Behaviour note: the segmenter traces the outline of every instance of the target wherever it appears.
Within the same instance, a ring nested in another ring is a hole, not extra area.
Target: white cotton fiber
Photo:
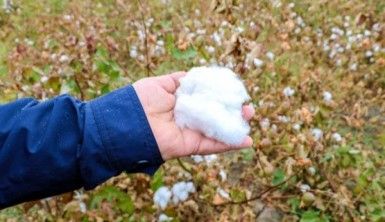
[[[164,187],[160,187],[155,193],[153,199],[155,204],[159,206],[161,209],[165,209],[169,202],[171,198],[172,194],[169,188],[162,186]]]
[[[190,70],[185,77],[181,78],[180,82],[180,86],[177,90],[176,95],[177,97],[175,109],[175,119],[178,126],[183,128],[185,127],[202,132],[206,136],[220,141],[230,145],[240,145],[249,133],[250,128],[247,122],[242,118],[242,105],[250,98],[244,85],[234,72],[227,68],[219,67],[197,67]]]

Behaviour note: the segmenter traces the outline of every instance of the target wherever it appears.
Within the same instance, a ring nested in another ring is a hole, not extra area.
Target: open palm
[[[179,157],[199,154],[203,155],[228,151],[232,148],[239,148],[250,147],[252,144],[252,139],[249,137],[245,138],[244,142],[238,147],[231,147],[225,144],[206,137],[197,131],[184,128],[184,129],[177,126],[174,119],[174,109],[176,101],[175,92],[179,84],[179,79],[185,75],[185,72],[178,72],[172,74],[156,77],[147,78],[137,81],[133,85],[138,96],[141,102],[154,135],[160,150],[163,159],[166,160]],[[254,114],[254,108],[250,105],[243,106],[243,115],[246,120],[250,120]]]

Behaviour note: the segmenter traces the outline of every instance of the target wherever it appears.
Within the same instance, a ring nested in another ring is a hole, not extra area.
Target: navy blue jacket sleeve
[[[42,103],[32,99],[21,99],[11,103],[0,106],[0,209],[22,202],[47,197],[80,188],[91,189],[111,177],[119,174],[123,171],[153,174],[163,162],[157,144],[137,95],[132,86],[127,86],[88,102],[81,102],[67,95],[63,95]]]

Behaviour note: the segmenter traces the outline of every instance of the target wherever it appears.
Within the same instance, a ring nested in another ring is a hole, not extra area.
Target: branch
[[[177,160],[179,164],[184,170],[192,175],[193,175],[193,173],[191,169],[188,169],[180,159],[181,158],[177,158]]]
[[[78,78],[76,74],[74,76],[74,80],[79,90],[80,94],[81,100],[84,100],[85,98],[85,94],[81,86],[80,85],[79,79]]]
[[[148,46],[148,37],[147,28],[145,22],[145,17],[143,12],[143,8],[141,3],[140,0],[137,0],[140,10],[139,9],[141,16],[141,21],[144,29],[144,33],[145,37],[144,42],[146,58],[146,73],[149,78],[150,75],[150,71],[152,74],[152,71],[150,67],[150,62]]]
[[[255,196],[245,200],[237,202],[235,201],[231,201],[225,202],[221,204],[215,205],[216,206],[222,206],[236,204],[241,204],[250,203],[248,202],[254,201],[259,199],[266,194],[276,190],[280,188],[281,186],[285,184],[293,178],[298,175],[298,172],[297,172],[282,182],[276,185],[272,186],[261,192]]]

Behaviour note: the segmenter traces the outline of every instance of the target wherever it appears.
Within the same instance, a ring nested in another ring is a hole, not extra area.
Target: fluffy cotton
[[[290,87],[286,87],[285,89],[284,87],[283,93],[286,97],[290,97],[294,95],[295,94],[295,90]]]
[[[307,192],[311,190],[311,187],[307,184],[301,184],[300,187],[301,192],[303,193]]]
[[[323,135],[323,131],[321,129],[315,128],[311,130],[312,136],[313,134],[314,139],[318,141],[322,139]]]
[[[173,218],[171,217],[169,217],[165,214],[161,214],[158,219],[158,222],[167,222],[172,221]]]
[[[153,200],[155,204],[163,210],[166,209],[166,208],[169,203],[171,199],[174,204],[177,204],[186,201],[191,193],[194,193],[196,190],[194,184],[191,182],[187,182],[184,181],[176,183],[171,187],[171,189],[165,186],[161,187],[154,193]]]
[[[222,188],[218,188],[217,191],[218,194],[222,197],[226,199],[231,199],[230,196],[230,194],[223,189]]]
[[[173,185],[172,189],[171,189],[173,196],[172,200],[174,204],[178,204],[180,202],[186,201],[190,193],[194,193],[195,192],[195,188],[193,183],[191,182],[187,182],[181,181],[183,182],[179,182]]]
[[[333,140],[337,142],[341,142],[342,140],[342,136],[338,133],[333,133],[332,136]]]
[[[223,182],[227,180],[227,174],[226,173],[222,168],[219,173],[219,175],[221,179]]]
[[[323,100],[326,102],[331,102],[333,98],[332,94],[330,92],[326,91],[324,92],[323,93]]]
[[[165,209],[167,206],[171,198],[172,194],[169,188],[167,187],[160,187],[155,193],[153,199],[155,204],[159,206],[161,209]]]
[[[204,161],[206,161],[207,164],[209,164],[218,159],[218,156],[215,154],[211,154],[209,155],[203,155],[205,156],[199,155],[192,155],[191,157],[195,163],[200,163]]]
[[[176,94],[175,119],[178,126],[184,128],[188,128],[202,132],[206,136],[220,141],[230,145],[240,145],[249,133],[250,128],[247,122],[242,118],[242,104],[249,100],[250,98],[242,82],[233,71],[227,68],[219,67],[197,67],[190,70],[185,77],[181,78],[180,82],[180,86],[177,90]]]

